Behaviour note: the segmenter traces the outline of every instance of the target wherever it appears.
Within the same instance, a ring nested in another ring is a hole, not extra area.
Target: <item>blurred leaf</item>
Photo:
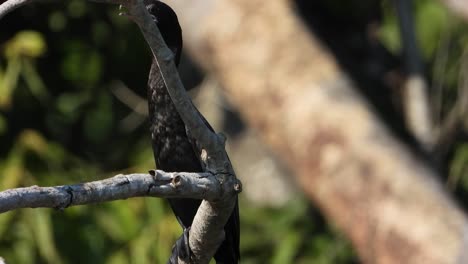
[[[134,145],[128,154],[129,160],[131,164],[135,164],[136,167],[135,170],[148,170],[146,169],[155,167],[155,165],[153,155],[153,151],[150,145],[149,144],[150,140],[149,136],[148,138],[144,138],[140,140],[135,144]]]
[[[157,242],[154,243],[153,248],[154,253],[158,263],[164,263],[168,260],[172,250],[172,246],[178,237],[182,232],[182,230],[172,213],[171,212],[165,214],[163,218],[159,221],[154,223],[156,231],[154,232],[157,237]]]
[[[138,223],[135,212],[130,209],[128,205],[128,201],[114,201],[106,205],[106,210],[103,210],[97,213],[97,222],[100,226],[106,233],[110,237],[115,241],[119,242],[122,241],[127,241],[133,238],[138,232],[141,227]]]
[[[14,58],[18,57],[23,56],[34,58],[38,57],[44,54],[46,50],[46,44],[43,38],[41,33],[34,31],[30,31],[24,30],[26,31],[21,31],[17,33],[14,37],[5,44],[5,54],[7,58]]]
[[[448,180],[448,184],[453,190],[459,183],[462,179],[463,188],[468,190],[468,144],[464,143],[457,147],[455,155],[453,160],[451,163],[450,171]]]
[[[422,1],[414,1],[414,17],[415,29],[417,37],[418,45],[422,51],[423,55],[427,58],[431,58],[434,54],[440,39],[442,31],[447,29],[448,23],[448,16],[447,11],[439,1],[424,0]],[[396,54],[400,53],[401,49],[401,39],[398,21],[395,10],[393,1],[384,1],[383,13],[384,13],[382,25],[379,32],[380,38],[383,44],[391,51]]]
[[[289,232],[285,233],[283,238],[278,246],[276,246],[277,250],[274,252],[273,259],[273,264],[294,263],[294,258],[297,252],[300,248],[299,246],[301,242],[301,237],[296,231],[292,230]]]
[[[417,11],[415,16],[416,32],[418,40],[419,47],[421,48],[422,52],[426,58],[430,58],[434,56],[437,47],[441,36],[442,35],[442,31],[447,30],[448,22],[448,14],[446,9],[440,2],[436,1],[421,1],[416,10]]]
[[[140,234],[137,238],[133,240],[130,246],[130,253],[132,261],[132,263],[137,264],[148,264],[153,262],[149,259],[150,254],[151,246],[155,241],[155,236],[153,235],[148,235],[153,233],[152,229],[148,227],[142,232]]]
[[[29,225],[26,224],[26,221],[19,221],[15,226],[13,237],[17,239],[17,243],[14,243],[12,250],[13,255],[7,258],[7,262],[10,258],[15,259],[20,263],[29,264],[29,263],[33,264],[36,263],[36,256],[35,243],[33,235],[30,229]],[[21,220],[26,220],[27,218],[23,211],[21,214]]]
[[[82,247],[89,250],[88,256],[94,256],[99,258],[97,259],[104,259],[104,252],[108,250],[113,245],[112,241],[108,240],[103,231],[96,223],[89,223],[83,225],[76,234],[80,236],[80,237],[86,245],[86,247]],[[88,210],[86,210],[85,219],[95,215],[95,210],[90,210],[90,206],[86,206]],[[76,263],[78,261],[71,261]]]
[[[92,32],[93,40],[96,45],[102,45],[109,42],[109,40],[111,37],[111,32],[108,23],[105,22],[101,20],[94,23],[92,28]]]
[[[383,13],[383,17],[382,24],[379,30],[379,34],[380,40],[385,46],[389,50],[396,54],[400,53],[401,49],[401,42],[398,22],[395,13],[393,6],[393,1],[384,1]]]
[[[58,11],[57,11],[50,14],[48,20],[49,27],[52,31],[57,32],[61,31],[65,29],[67,25],[67,19],[63,13],[64,12]]]
[[[118,251],[109,257],[109,258],[106,262],[106,264],[126,264],[131,263],[128,258],[126,253],[124,250],[120,250]]]
[[[13,249],[15,254],[14,258],[12,255],[11,259],[14,259],[18,260],[18,263],[30,264],[34,264],[35,263],[34,250],[33,246],[34,246],[33,242],[32,242],[25,240],[21,240],[14,244],[14,248]],[[6,258],[8,262],[9,257],[6,257]]]
[[[146,211],[148,215],[148,222],[153,223],[161,221],[167,214],[167,210],[164,210],[164,202],[162,199],[148,198],[145,201]]]
[[[0,109],[5,109],[10,107],[12,98],[11,97],[15,87],[16,87],[21,67],[20,58],[9,58],[7,68],[5,74],[1,80],[0,87]]]
[[[14,219],[12,218],[16,215],[16,211],[9,211],[11,212],[7,212],[0,214],[0,237],[4,237],[4,234],[12,224],[10,222]],[[1,257],[1,253],[0,255]]]
[[[53,142],[48,142],[47,145],[46,151],[43,157],[50,163],[48,164],[53,164],[54,167],[60,166],[60,164],[64,162],[66,158],[71,159],[71,155],[73,154],[67,153],[67,151],[61,145]]]
[[[20,181],[24,173],[23,164],[23,152],[21,148],[15,146],[8,155],[8,159],[2,164],[1,169],[2,175],[0,183],[1,190],[8,189],[18,187]]]
[[[102,70],[102,59],[100,54],[96,51],[91,49],[86,45],[82,43],[77,41],[73,42],[70,41],[65,48],[66,53],[63,60],[61,69],[64,77],[68,80],[80,84],[80,88],[87,88],[87,86],[95,84],[100,79]]]
[[[50,217],[50,209],[27,209],[26,212],[29,216],[28,219],[36,241],[36,243],[40,253],[46,261],[47,263],[54,264],[59,263],[63,263],[55,247],[55,243],[53,237],[52,225]]]
[[[41,155],[43,155],[46,151],[48,147],[46,140],[36,131],[28,129],[25,129],[20,135],[18,141],[21,145],[22,146],[26,149],[32,150]]]
[[[0,114],[0,136],[6,133],[8,129],[8,125],[4,116]]]
[[[45,103],[49,100],[49,95],[45,86],[35,67],[30,60],[23,60],[23,68],[22,75],[28,86],[31,92],[37,99],[43,103]]]
[[[88,102],[90,98],[89,98],[88,94],[84,93],[63,93],[56,99],[57,108],[60,112],[62,114],[70,120],[74,120],[78,117],[80,113],[79,108],[84,104]]]
[[[68,2],[68,12],[71,17],[78,18],[84,16],[87,11],[86,8],[86,2],[81,0],[73,0]]]
[[[106,94],[101,94],[97,101],[97,105],[89,111],[86,114],[84,122],[84,133],[88,139],[96,143],[101,142],[106,138],[111,131],[113,118],[112,107],[111,103],[110,96]]]

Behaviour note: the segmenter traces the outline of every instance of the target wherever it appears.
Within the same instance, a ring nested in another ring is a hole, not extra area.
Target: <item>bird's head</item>
[[[171,7],[164,3],[160,1],[156,0],[145,0],[144,2],[146,7],[153,19],[153,20],[157,25],[166,44],[172,51],[175,55],[174,59],[177,66],[179,64],[181,52],[183,43],[182,36],[182,31],[180,26],[178,20],[177,16]]]

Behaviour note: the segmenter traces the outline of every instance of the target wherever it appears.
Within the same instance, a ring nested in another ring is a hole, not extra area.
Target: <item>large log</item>
[[[328,218],[336,224],[351,240],[364,263],[468,263],[468,223],[466,217],[447,194],[442,186],[436,179],[436,173],[426,164],[414,155],[390,133],[368,105],[354,89],[351,83],[325,48],[307,30],[295,14],[291,1],[281,0],[272,1],[256,0],[180,0],[167,2],[176,8],[184,30],[186,46],[193,57],[218,78],[226,90],[227,96],[238,108],[250,125],[257,129],[265,141],[293,170],[298,183]]]

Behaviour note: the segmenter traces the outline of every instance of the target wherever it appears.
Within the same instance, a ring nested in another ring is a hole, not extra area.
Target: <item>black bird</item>
[[[200,158],[200,153],[193,138],[187,134],[186,128],[175,107],[168,93],[160,74],[159,66],[153,57],[148,83],[148,93],[150,128],[154,156],[157,168],[169,172],[203,172]],[[167,5],[157,0],[145,0],[145,5],[159,29],[167,45],[175,55],[174,60],[176,65],[179,64],[182,47],[182,32],[175,12]],[[184,234],[178,241],[175,246],[169,263],[177,263],[177,256],[183,256],[190,253],[186,241],[187,230],[191,225],[194,217],[202,200],[184,199],[168,199],[174,213],[184,230]],[[225,233],[225,239],[220,246],[214,256],[217,263],[232,264],[238,263],[240,257],[239,250],[239,215],[237,201],[236,205],[224,229]],[[200,115],[209,128],[213,130],[204,118]]]

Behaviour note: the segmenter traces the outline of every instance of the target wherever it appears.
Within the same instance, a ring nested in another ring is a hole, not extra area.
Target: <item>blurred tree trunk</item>
[[[464,0],[441,0],[450,10],[458,15],[463,18],[463,19],[468,21],[468,1]]]
[[[236,0],[208,0],[202,1],[181,0],[169,2],[178,12],[184,31],[187,49],[203,66],[218,78],[226,90],[227,96],[238,108],[250,125],[257,129],[265,141],[289,166],[294,172],[299,185],[321,209],[352,241],[361,259],[366,263],[468,263],[468,225],[466,217],[444,191],[433,170],[414,155],[389,132],[337,65],[334,59],[306,29],[295,15],[290,1]]]

